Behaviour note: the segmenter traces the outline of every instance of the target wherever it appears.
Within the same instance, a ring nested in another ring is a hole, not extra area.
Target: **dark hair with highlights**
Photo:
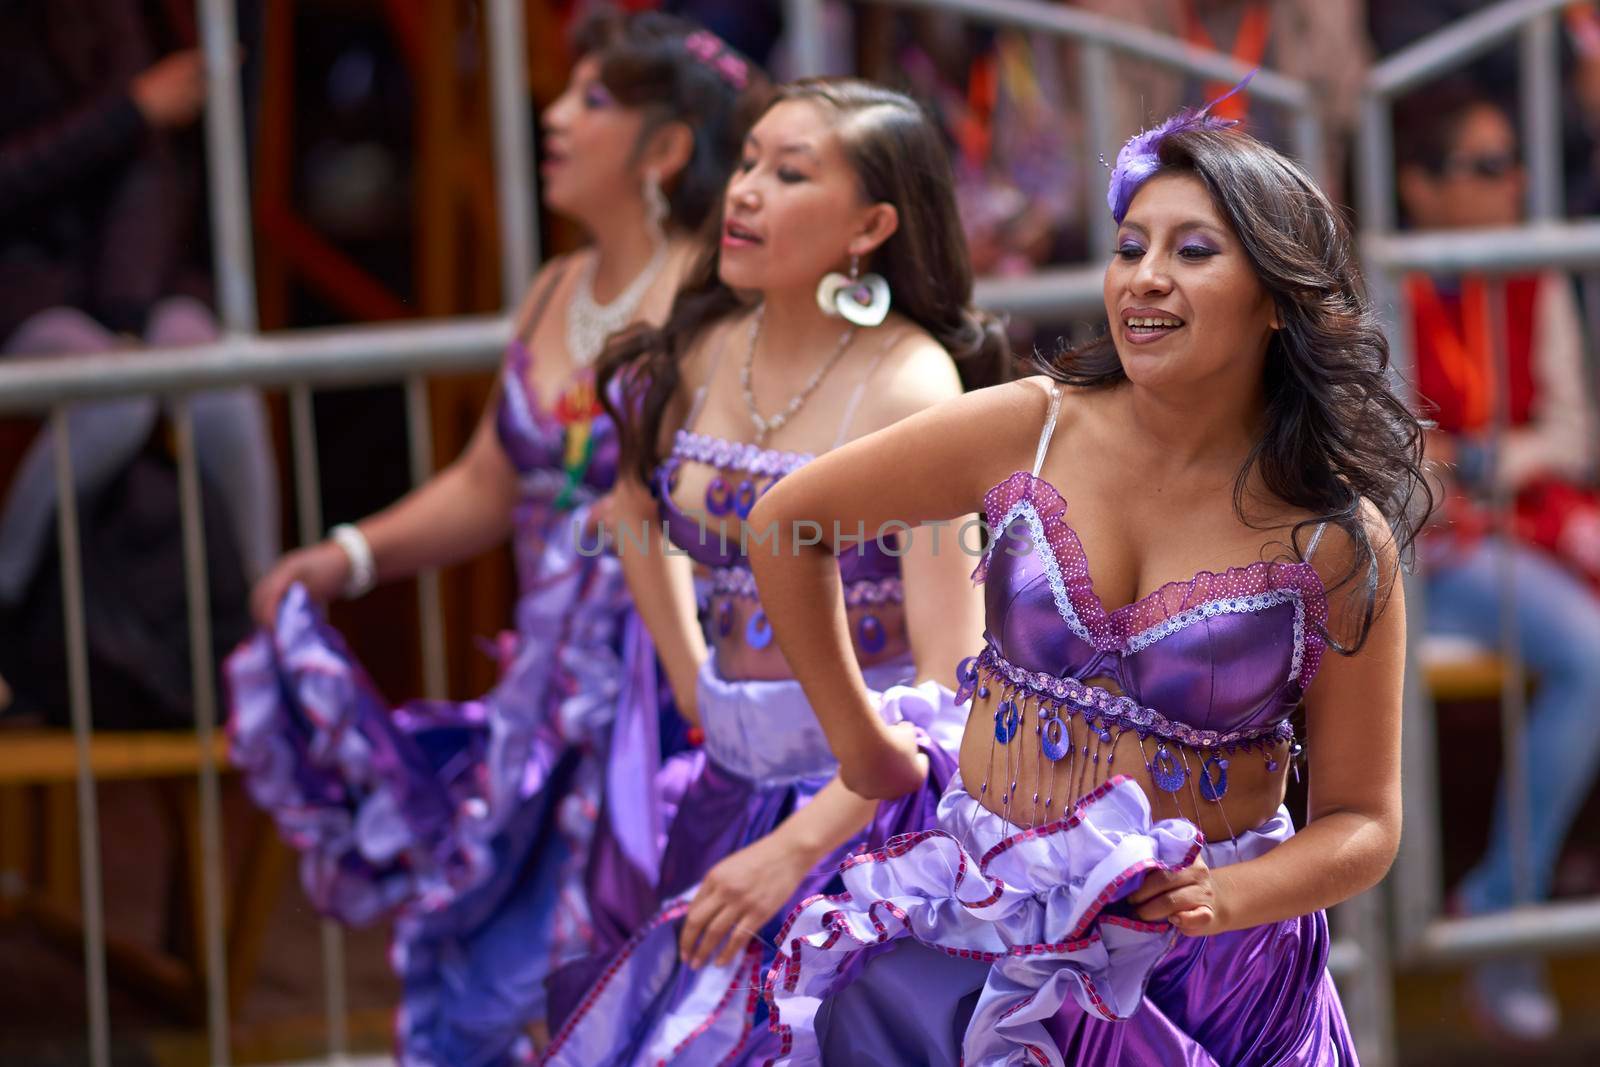
[[[924,329],[953,356],[967,389],[994,383],[1009,349],[1000,322],[971,306],[973,273],[954,198],[952,170],[937,128],[918,104],[903,94],[858,79],[807,79],[779,87],[764,111],[784,101],[807,101],[833,116],[846,158],[856,173],[867,202],[894,204],[899,214],[899,228],[870,256],[870,269],[884,277],[891,288],[894,309]],[[660,460],[661,420],[681,380],[680,364],[695,338],[713,323],[746,307],[741,297],[719,279],[717,242],[713,242],[685,281],[666,323],[658,329],[638,326],[612,339],[600,367],[600,395],[620,428],[624,451],[647,484]],[[626,401],[614,407],[610,381],[621,374]]]
[[[600,81],[623,107],[644,109],[645,121],[637,149],[641,152],[648,137],[668,122],[684,122],[694,137],[693,151],[683,170],[664,186],[672,221],[686,230],[697,231],[716,207],[751,118],[764,102],[771,86],[755,64],[744,61],[748,75],[744,89],[737,88],[718,69],[690,52],[685,41],[700,28],[689,20],[653,12],[627,14],[603,7],[582,22],[573,37],[574,54],[598,60]]]
[[[1424,425],[1390,383],[1388,342],[1367,295],[1350,232],[1342,215],[1299,164],[1238,130],[1209,128],[1177,131],[1160,142],[1158,175],[1185,174],[1200,180],[1240,241],[1258,278],[1272,297],[1283,325],[1269,341],[1265,365],[1266,406],[1260,436],[1235,478],[1234,504],[1242,521],[1249,475],[1258,470],[1266,489],[1287,504],[1313,514],[1293,527],[1292,543],[1300,546],[1302,532],[1325,521],[1344,530],[1354,547],[1353,562],[1334,587],[1361,579],[1366,589],[1350,639],[1342,644],[1329,635],[1332,646],[1349,654],[1361,648],[1396,576],[1383,574],[1362,513],[1362,499],[1371,500],[1392,527],[1402,556],[1407,554],[1434,501],[1423,471]],[[1102,389],[1127,380],[1112,339],[1108,334],[1085,345],[1035,359],[1045,375],[1071,386]]]

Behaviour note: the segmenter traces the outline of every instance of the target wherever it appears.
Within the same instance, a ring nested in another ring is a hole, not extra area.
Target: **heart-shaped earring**
[[[838,272],[830,272],[823,277],[817,289],[817,304],[826,315],[841,317],[857,326],[871,328],[879,325],[886,319],[891,303],[891,293],[886,279],[877,273],[859,274],[859,256],[852,256],[851,273],[848,277]]]

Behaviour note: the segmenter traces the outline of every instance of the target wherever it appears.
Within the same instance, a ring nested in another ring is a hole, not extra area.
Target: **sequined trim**
[[[814,459],[812,454],[763,449],[749,442],[737,442],[680,429],[676,434],[672,454],[675,458],[697,462],[719,468],[742,471],[757,475],[779,477],[793,472]]]
[[[1080,712],[1087,722],[1134,730],[1143,738],[1151,736],[1176,742],[1194,749],[1234,749],[1239,747],[1293,741],[1294,729],[1288,718],[1266,726],[1222,732],[1199,729],[1170,719],[1154,709],[1142,706],[1130,698],[1072,678],[1028,670],[1006,659],[991,645],[985,645],[968,677],[976,679],[976,672],[987,669],[1011,684],[1071,715]],[[963,686],[963,693],[971,686],[970,681]]]
[[[863,579],[848,583],[845,592],[846,605],[853,607],[903,603],[904,597],[902,580],[895,575],[879,579]],[[712,567],[710,575],[710,593],[714,596],[720,595],[759,600],[759,594],[753,574],[746,566]]]
[[[898,577],[892,576],[881,579],[864,579],[849,583],[845,591],[846,606],[854,607],[904,603],[903,581]]]
[[[1294,604],[1293,643],[1288,681],[1296,681],[1300,675],[1304,659],[1305,607],[1301,594],[1295,589],[1280,589],[1253,595],[1212,600],[1180,612],[1134,635],[1127,643],[1127,652],[1138,652],[1204,619],[1228,614],[1255,613],[1286,603]]]

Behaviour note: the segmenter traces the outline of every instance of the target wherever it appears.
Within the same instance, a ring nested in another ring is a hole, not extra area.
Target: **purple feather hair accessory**
[[[721,39],[707,30],[698,29],[685,36],[684,43],[689,53],[720,76],[729,86],[738,91],[742,91],[748,86],[749,72],[747,64]]]
[[[1107,200],[1113,219],[1120,225],[1136,192],[1159,168],[1159,151],[1162,141],[1171,134],[1205,128],[1226,128],[1236,125],[1236,120],[1219,118],[1210,114],[1212,108],[1245,89],[1256,73],[1253,69],[1236,85],[1198,110],[1186,108],[1173,115],[1156,127],[1143,131],[1129,139],[1119,151],[1109,179]]]

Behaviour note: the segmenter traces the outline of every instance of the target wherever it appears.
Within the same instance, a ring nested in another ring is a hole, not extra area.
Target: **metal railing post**
[[[489,0],[487,7],[487,28],[490,63],[491,109],[497,196],[500,211],[502,295],[506,309],[515,308],[531,278],[540,252],[534,215],[535,183],[532,166],[530,98],[526,62],[528,42],[522,0]]]
[[[1562,210],[1560,61],[1557,46],[1555,13],[1546,13],[1530,20],[1522,29],[1520,41],[1520,95],[1523,135],[1528,172],[1527,203],[1529,219],[1536,221],[1556,219]]]
[[[220,784],[213,741],[217,718],[217,709],[208,584],[192,410],[187,396],[177,400],[174,413],[180,486],[180,505],[195,719],[200,751],[198,782],[205,970],[210,1056],[213,1067],[224,1067],[229,1061],[229,1013],[224,926]],[[206,138],[215,279],[224,327],[230,333],[254,334],[258,327],[245,148],[245,128],[239,72],[241,57],[233,0],[199,0],[198,19],[207,75]]]
[[[243,108],[239,72],[241,57],[233,0],[199,0],[198,23],[202,40],[208,86],[205,113],[205,135],[213,245],[214,276],[223,323],[228,331],[250,333],[257,329],[250,205],[246,169]]]
[[[1080,48],[1079,93],[1087,125],[1083,161],[1086,174],[1095,175],[1108,172],[1102,165],[1102,160],[1113,161],[1117,149],[1110,110],[1095,103],[1111,82],[1112,65],[1110,53],[1104,44],[1085,41]],[[1085,182],[1086,216],[1089,222],[1090,248],[1107,255],[1113,244],[1116,233],[1116,223],[1107,210],[1100,183],[1091,180]]]
[[[1516,608],[1514,497],[1510,488],[1491,474],[1493,523],[1496,534],[1495,568],[1499,595],[1500,658],[1502,662],[1500,708],[1502,751],[1502,779],[1506,803],[1504,832],[1509,835],[1513,901],[1521,905],[1533,899],[1530,863],[1529,771],[1526,740],[1527,678]],[[1511,427],[1510,362],[1505,280],[1498,277],[1490,280],[1488,299],[1494,398],[1490,439],[1504,440]]]
[[[71,455],[71,436],[67,409],[59,405],[51,414],[57,499],[57,534],[61,563],[68,676],[69,710],[75,746],[81,900],[90,1060],[92,1067],[110,1067],[109,1022],[103,894],[97,795],[91,760],[92,729],[84,583],[78,507]]]
[[[823,54],[823,12],[820,0],[784,0],[784,22],[791,47],[791,58],[794,76],[801,77],[818,74],[825,69],[825,58]]]
[[[189,633],[192,690],[199,757],[199,827],[201,856],[203,951],[206,984],[210,1062],[215,1067],[227,1067],[230,1056],[222,861],[220,782],[215,756],[217,706],[210,607],[200,483],[190,397],[176,398],[173,410],[179,480],[182,550]]]
[[[418,572],[417,583],[424,689],[427,696],[434,699],[444,699],[446,695],[446,647],[443,623],[440,576],[436,568]],[[421,486],[433,472],[433,443],[428,389],[425,379],[415,375],[407,378],[405,388],[410,472],[413,487]]]

